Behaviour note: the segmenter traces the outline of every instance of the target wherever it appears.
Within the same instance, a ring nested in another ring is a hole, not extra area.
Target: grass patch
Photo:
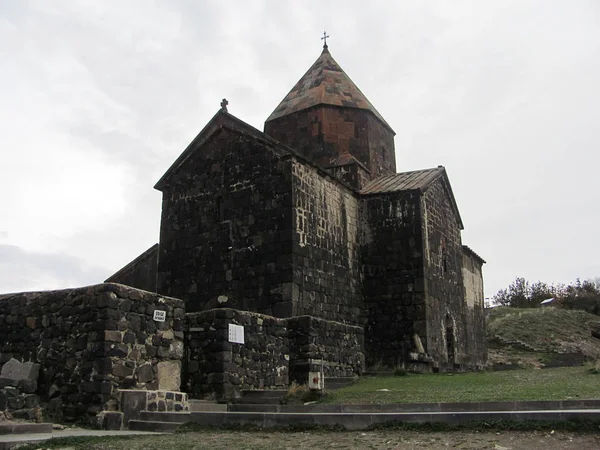
[[[498,307],[491,310],[487,322],[487,332],[488,340],[492,340],[497,335],[507,339],[521,341],[539,350],[549,352],[575,352],[582,353],[592,360],[600,358],[600,341],[591,336],[590,328],[600,326],[600,318],[596,315],[578,310],[568,310],[549,307],[528,309],[523,308]]]
[[[600,384],[597,376],[591,374],[588,367],[568,367],[551,369],[534,369],[507,371],[448,374],[414,374],[404,377],[363,377],[351,386],[329,393],[325,400],[325,403],[354,404],[402,403],[459,402],[498,401],[538,400],[600,399]]]

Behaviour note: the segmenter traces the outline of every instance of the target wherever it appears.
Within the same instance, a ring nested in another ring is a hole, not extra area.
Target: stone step
[[[156,421],[134,420],[129,420],[129,430],[141,431],[164,432],[175,432],[182,422],[172,422]],[[200,414],[214,414],[207,411],[207,413],[197,413]]]
[[[583,400],[529,401],[466,402],[442,403],[411,403],[346,405],[334,404],[286,405],[242,404],[230,404],[228,410],[230,412],[295,413],[389,413],[434,412],[466,412],[489,411],[531,411],[600,409],[600,400],[584,399]]]
[[[363,430],[379,424],[398,422],[425,423],[458,423],[490,421],[564,421],[583,420],[596,421],[600,420],[600,409],[588,410],[559,410],[537,411],[477,411],[443,412],[365,413],[271,413],[249,412],[198,412],[190,414],[190,421],[196,423],[207,426],[252,425],[263,428],[269,428],[304,425],[311,426],[342,426],[349,430]]]
[[[265,404],[276,405],[280,403],[285,394],[286,395],[287,391],[283,390],[265,390],[261,391],[257,390],[253,390],[249,391],[243,391],[241,398],[237,399],[235,403],[240,404]]]
[[[227,404],[221,404],[217,403],[198,400],[189,400],[190,407],[190,411],[194,412],[209,411],[227,411]]]
[[[243,397],[237,400],[235,404],[260,405],[277,405],[281,404],[282,396],[280,397]]]
[[[139,421],[152,422],[162,422],[177,423],[181,424],[189,421],[191,413],[187,412],[141,412],[140,414]]]
[[[270,397],[280,397],[284,396],[287,392],[287,390],[246,390],[242,392],[242,397],[248,398],[255,397],[265,398]]]
[[[52,433],[53,428],[51,423],[35,423],[13,422],[5,422],[0,424],[0,435],[13,434],[25,434],[48,433]]]

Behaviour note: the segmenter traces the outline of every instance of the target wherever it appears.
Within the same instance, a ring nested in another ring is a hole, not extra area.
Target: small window
[[[224,199],[221,197],[217,197],[216,200],[216,218],[219,222],[223,222],[225,219],[225,214]]]

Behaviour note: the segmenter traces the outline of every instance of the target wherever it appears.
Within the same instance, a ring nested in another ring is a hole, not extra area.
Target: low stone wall
[[[232,399],[240,396],[242,390],[265,389],[286,389],[289,383],[288,372],[289,349],[285,319],[280,319],[261,314],[230,309],[215,309],[203,312],[186,314],[188,330],[187,343],[187,364],[184,375],[185,390],[197,398],[215,393],[218,399]],[[244,344],[229,342],[229,324],[244,326]]]
[[[365,365],[364,344],[364,332],[363,328],[325,320],[309,316],[301,316],[287,319],[290,345],[290,378],[298,383],[306,383],[310,372],[320,372],[322,364],[325,377],[349,377],[362,374]]]
[[[14,417],[24,419],[41,421],[40,399],[36,392],[40,366],[31,362],[22,363],[14,359],[10,359],[7,363],[3,364],[0,374],[0,413],[7,411]]]
[[[36,394],[53,409],[64,415],[65,419],[81,418],[83,414],[94,415],[101,411],[114,411],[119,409],[119,389],[179,390],[181,362],[183,355],[184,306],[183,301],[116,284],[107,283],[88,287],[55,291],[35,292],[0,295],[0,366],[13,358],[22,361],[29,361],[41,364]],[[153,319],[154,310],[165,311],[166,317],[164,323]]]
[[[230,400],[240,396],[242,390],[273,389],[287,389],[290,379],[303,384],[308,382],[310,372],[320,372],[322,359],[326,377],[348,377],[361,374],[364,369],[363,328],[305,316],[283,319],[260,314],[230,309],[215,309],[203,312],[186,314],[188,330],[186,346],[187,352],[184,373],[184,389],[196,398],[215,394],[218,400]],[[229,342],[229,324],[244,326],[244,344]]]

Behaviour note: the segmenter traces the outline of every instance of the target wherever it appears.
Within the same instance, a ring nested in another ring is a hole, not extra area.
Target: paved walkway
[[[34,433],[22,434],[0,435],[0,450],[7,450],[13,447],[17,444],[32,443],[50,440],[54,438],[86,436],[118,436],[141,435],[156,435],[162,433],[138,431],[117,431],[99,430],[77,429],[67,429],[63,430],[56,430],[51,433]]]

